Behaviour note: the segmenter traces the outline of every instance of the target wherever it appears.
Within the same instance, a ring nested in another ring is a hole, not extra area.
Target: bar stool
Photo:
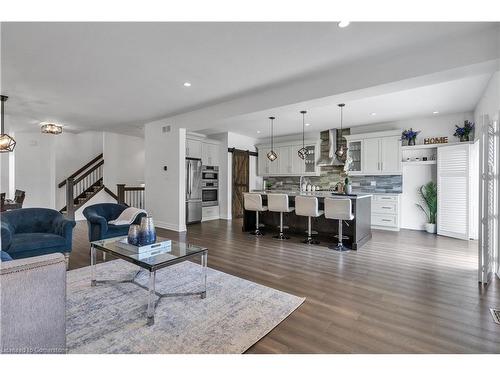
[[[259,222],[259,212],[267,211],[267,206],[263,206],[262,201],[262,196],[257,193],[244,193],[244,206],[245,210],[252,211],[256,211],[256,227],[255,231],[251,232],[253,234],[257,236],[261,236],[264,234],[260,231]]]
[[[280,232],[279,234],[272,237],[282,240],[291,238],[289,236],[285,235],[283,229],[288,227],[283,226],[283,212],[289,213],[294,211],[294,208],[289,208],[289,198],[287,194],[279,194],[267,194],[268,204],[268,210],[274,212],[280,212],[280,224],[279,228]]]
[[[311,217],[318,217],[322,215],[324,211],[318,210],[318,200],[316,197],[302,196],[297,196],[295,199],[295,209],[296,215],[308,217],[308,227],[306,239],[302,242],[309,244],[319,244],[319,241],[312,239],[313,232],[311,226]]]
[[[342,242],[343,238],[342,231],[342,224],[343,220],[353,220],[354,216],[352,213],[352,203],[350,199],[329,198],[325,198],[324,202],[325,218],[330,219],[335,219],[339,221],[338,236],[338,244],[329,246],[329,248],[337,251],[342,252],[349,251],[349,249],[344,246]]]

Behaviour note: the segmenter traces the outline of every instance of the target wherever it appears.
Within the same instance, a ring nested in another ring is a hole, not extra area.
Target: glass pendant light
[[[335,151],[335,155],[340,159],[342,159],[347,151],[347,148],[340,144],[337,146],[337,150]],[[338,106],[339,108],[340,106],[340,135],[342,138],[343,120],[343,107],[346,105],[343,103],[338,104]]]
[[[304,110],[299,112],[302,114],[302,123],[303,127],[302,132],[302,148],[298,150],[298,156],[302,159],[304,160],[306,157],[308,153],[308,149],[306,148],[305,147],[305,142],[304,138],[305,130],[305,114],[308,112]]]
[[[15,151],[14,150],[16,143],[16,142],[12,137],[5,133],[4,128],[4,102],[8,100],[8,96],[0,95],[1,107],[1,112],[0,117],[1,123],[0,146],[0,153],[9,152]]]
[[[278,156],[274,150],[274,139],[273,130],[275,117],[272,116],[268,118],[271,120],[271,150],[267,153],[267,157],[271,162],[275,161],[278,157]]]
[[[47,134],[52,134],[57,135],[62,133],[62,126],[50,123],[46,124],[43,124],[41,127],[41,132]]]

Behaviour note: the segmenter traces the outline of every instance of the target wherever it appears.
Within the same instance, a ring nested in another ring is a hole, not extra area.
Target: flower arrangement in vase
[[[472,122],[467,120],[464,121],[464,126],[462,127],[457,126],[459,125],[455,125],[455,131],[454,136],[459,137],[461,143],[462,142],[468,142],[470,137],[470,133],[474,130],[475,126],[476,125]]]
[[[405,129],[402,133],[402,135],[401,140],[408,145],[411,146],[416,144],[416,138],[420,131],[414,131],[411,127],[409,130]]]

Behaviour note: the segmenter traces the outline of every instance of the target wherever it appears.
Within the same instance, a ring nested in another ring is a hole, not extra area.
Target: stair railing
[[[125,204],[129,206],[144,209],[145,205],[144,197],[145,195],[145,186],[127,186],[124,184],[117,184],[117,202],[121,204]]]
[[[60,211],[65,211],[66,216],[71,219],[74,219],[76,210],[82,205],[99,190],[103,187],[103,168],[104,162],[102,153],[71,175],[57,186],[61,187],[66,186],[66,206]]]

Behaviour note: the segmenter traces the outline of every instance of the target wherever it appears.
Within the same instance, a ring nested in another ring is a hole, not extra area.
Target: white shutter
[[[438,166],[437,170],[438,188],[438,209],[437,228],[438,234],[463,239],[469,239],[469,144],[458,144],[458,145],[438,147]]]

